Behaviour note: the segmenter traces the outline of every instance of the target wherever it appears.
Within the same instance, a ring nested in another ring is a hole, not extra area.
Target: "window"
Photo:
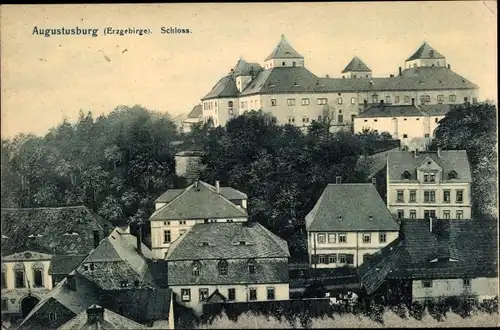
[[[338,117],[338,122],[339,124],[343,123],[343,115],[339,114]]]
[[[424,218],[427,219],[432,218],[436,218],[435,214],[435,210],[424,210]]]
[[[378,103],[378,95],[373,95],[372,98],[372,103]]]
[[[6,270],[3,268],[6,267],[2,264],[1,281],[1,289],[5,289],[6,287]]]
[[[423,280],[422,282],[422,286],[425,288],[431,288],[432,286],[432,280]]]
[[[433,190],[425,190],[424,193],[424,202],[431,203],[431,202],[435,202],[435,191]]]
[[[295,106],[296,102],[296,100],[294,99],[287,99],[287,102],[288,106]]]
[[[199,291],[199,300],[200,302],[206,300],[208,298],[209,294],[209,289],[207,288],[200,288]]]
[[[346,263],[346,254],[339,254],[339,263],[344,264]]]
[[[329,255],[328,256],[328,263],[336,263],[337,261],[337,255],[335,254],[331,254]]]
[[[404,211],[403,209],[399,209],[398,211],[397,209],[397,215],[398,219],[404,219]]]
[[[444,210],[443,213],[443,218],[446,219],[450,219],[450,211],[448,210]]]
[[[8,309],[8,300],[6,298],[2,298],[1,301],[1,310],[3,311]]]
[[[301,101],[301,105],[305,106],[310,104],[310,99],[308,98],[303,98]]]
[[[94,263],[90,263],[89,267],[90,269],[90,271],[94,271],[95,267]]]
[[[430,102],[430,95],[425,95],[425,102]]]
[[[274,287],[267,287],[267,300],[274,300],[275,298],[275,291]]]
[[[231,300],[235,300],[235,294],[236,292],[234,288],[229,288],[228,291],[228,300],[233,301]]]
[[[449,95],[449,102],[455,102],[456,100],[456,95]]]
[[[297,66],[296,65],[296,62],[293,62],[293,67]]]
[[[404,191],[402,190],[397,190],[397,202],[404,202]]]
[[[180,221],[179,222],[180,225],[185,225],[186,223],[185,219],[183,222],[182,220]]]
[[[403,138],[408,138],[408,135],[407,134],[403,134]]]
[[[179,230],[179,236],[181,236],[186,233],[186,229],[183,229]]]
[[[429,182],[429,175],[430,174],[426,173],[424,175],[424,182]]]
[[[394,103],[398,104],[400,101],[400,97],[399,96],[395,96],[395,98]]]
[[[430,57],[434,57],[434,51],[432,50],[431,49],[429,53]]]
[[[351,104],[356,104],[356,99],[357,98],[353,97],[351,99]]]
[[[326,262],[325,255],[318,255],[318,263],[323,264],[327,263]]]
[[[33,272],[34,284],[33,282],[34,287],[43,287],[43,265],[35,265],[33,268]]]
[[[257,289],[255,288],[250,288],[249,291],[249,300],[257,300]]]
[[[429,179],[430,177],[430,182],[432,183],[436,182],[435,178],[435,174],[434,173],[430,173]]]
[[[464,288],[468,288],[470,289],[471,284],[471,280],[469,279],[463,279],[463,286]]]
[[[448,178],[449,180],[456,179],[457,177],[457,172],[453,170],[448,173]]]
[[[412,203],[416,202],[416,190],[410,190],[409,193],[409,202],[413,202]]]
[[[336,176],[336,184],[341,184],[342,180],[342,177],[340,176]]]
[[[457,210],[456,213],[456,219],[463,219],[463,211],[461,210]]]
[[[303,123],[308,123],[309,121],[309,117],[303,117],[302,120]]]
[[[233,107],[233,101],[228,101],[228,107]]]
[[[194,261],[192,265],[192,276],[198,276],[200,275],[200,271],[201,265],[199,261]]]
[[[324,234],[318,234],[318,243],[326,243],[326,235]]]
[[[379,243],[386,243],[386,233],[379,233]]]
[[[410,210],[410,219],[416,219],[416,210]]]
[[[191,301],[191,290],[189,289],[181,289],[181,299],[183,302],[187,302]]]
[[[444,190],[443,193],[443,202],[446,203],[450,203],[451,201],[451,194],[450,190]]]
[[[165,230],[164,233],[164,243],[170,243],[171,241],[171,234],[170,230]]]
[[[409,96],[404,96],[404,103],[409,103],[410,99]]]
[[[372,178],[371,180],[372,184],[374,184],[375,185],[377,181],[377,179],[376,178]]]
[[[289,117],[288,120],[289,125],[290,124],[295,122],[295,118],[293,117]]]
[[[282,62],[282,66],[286,66],[286,63],[284,62]]]
[[[317,100],[317,104],[320,105],[324,105],[328,104],[328,99],[326,98],[318,98]]]
[[[404,180],[408,180],[411,179],[411,175],[408,171],[404,171],[406,172],[403,172],[402,177]]]
[[[84,264],[83,267],[84,271],[88,271],[89,269],[88,264]]]
[[[15,288],[24,288],[25,286],[25,274],[23,269],[15,269]]]
[[[227,275],[228,271],[228,264],[226,260],[220,260],[218,264],[219,274],[222,275]]]
[[[248,270],[249,274],[255,274],[255,262],[253,260],[249,260],[248,263]]]
[[[462,203],[463,201],[463,190],[457,190],[456,193],[456,203]]]
[[[427,138],[431,136],[430,135],[429,133],[425,133],[424,136],[425,137]],[[417,118],[417,120],[418,120],[418,119]]]
[[[335,243],[336,241],[336,234],[334,233],[329,233],[328,236],[328,243]]]
[[[57,319],[57,314],[55,312],[51,312],[50,314],[49,312],[49,320],[52,321],[56,321]]]
[[[347,243],[347,239],[346,234],[342,233],[343,234],[338,234],[339,243]]]
[[[425,103],[425,95],[421,95],[420,97],[420,101],[422,105],[423,104]]]
[[[391,97],[390,96],[386,96],[386,103],[391,103]]]
[[[444,95],[438,95],[437,98],[437,102],[440,104],[444,102]]]
[[[370,243],[371,241],[371,234],[369,233],[364,233],[363,236],[363,243]]]
[[[342,104],[343,102],[342,98],[340,97],[336,100],[338,100],[338,104]]]
[[[352,254],[347,254],[346,257],[346,263],[348,264],[352,264],[350,265],[354,264],[354,255]]]

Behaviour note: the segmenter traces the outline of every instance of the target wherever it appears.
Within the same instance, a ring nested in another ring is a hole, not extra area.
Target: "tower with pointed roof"
[[[443,55],[438,52],[425,41],[417,50],[414,54],[407,59],[405,63],[405,68],[407,69],[419,67],[446,67],[446,59]]]
[[[277,67],[304,67],[304,57],[294,49],[286,39],[283,33],[279,42],[273,51],[265,60],[265,69],[271,69]]]
[[[343,76],[341,77],[346,78],[371,78],[372,76],[372,72],[371,70],[359,57],[355,56],[349,63],[342,72]]]

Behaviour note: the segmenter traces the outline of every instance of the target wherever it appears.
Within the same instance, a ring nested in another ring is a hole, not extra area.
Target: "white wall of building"
[[[467,295],[468,296],[475,296],[479,299],[489,299],[498,295],[498,278],[488,277],[481,277],[470,279],[470,287],[464,286],[464,279],[438,279],[432,280],[432,286],[428,288],[423,286],[423,281],[419,280],[413,280],[412,291],[413,299],[419,300],[423,300],[431,298],[438,298],[442,297]]]

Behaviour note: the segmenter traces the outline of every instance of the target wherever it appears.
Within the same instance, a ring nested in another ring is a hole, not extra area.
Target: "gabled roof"
[[[142,329],[146,327],[123,316],[113,312],[98,305],[94,304],[87,309],[81,312],[76,316],[72,319],[64,324],[57,329],[63,330],[76,329],[100,329],[104,330],[109,329]],[[88,317],[88,309],[101,309],[103,314],[102,319],[98,319],[94,321]]]
[[[231,187],[220,187],[220,194],[229,200],[235,200],[246,199],[248,198],[246,194],[242,192]],[[185,189],[169,189],[159,197],[155,201],[155,203],[167,203],[171,201],[176,197],[180,195]],[[205,183],[214,191],[216,190],[215,186]]]
[[[212,219],[223,218],[227,219],[240,218],[246,218],[247,214],[246,210],[234,204],[221,194],[217,194],[212,186],[202,181],[198,181],[189,186],[178,195],[165,205],[153,213],[150,218],[152,220],[171,220],[194,219]],[[173,196],[167,195],[167,199]]]
[[[402,234],[400,238],[383,249],[371,259],[361,265],[358,270],[362,282],[370,295],[375,290],[387,279],[440,279],[490,277],[496,277],[498,273],[498,243],[497,222],[480,219],[468,219],[434,220],[431,226],[429,220],[414,219],[402,221]]]
[[[409,57],[406,61],[409,61],[417,59],[441,59],[445,58],[444,56],[439,53],[426,42],[424,42],[417,50],[413,55]]]
[[[191,111],[187,116],[187,118],[198,118],[202,117],[202,105],[198,104],[199,105],[195,105]]]
[[[306,222],[306,229],[309,231],[344,231],[348,232],[363,231],[399,231],[399,226],[390,212],[373,184],[369,183],[349,183],[347,184],[328,184],[314,207],[305,218]]]
[[[232,74],[236,77],[241,76],[253,76],[257,75],[258,72],[262,70],[262,67],[257,63],[248,63],[242,58],[240,58],[235,66],[232,70]]]
[[[234,75],[230,74],[220,79],[210,92],[203,97],[202,100],[217,98],[232,97],[237,97],[239,93],[233,76]]]
[[[402,181],[402,174],[407,170],[411,175],[410,181],[416,181],[417,168],[421,166],[421,162],[427,157],[428,157],[442,168],[442,176],[441,180],[448,181],[448,175],[451,171],[455,171],[457,174],[457,178],[450,181],[455,182],[471,182],[471,171],[467,154],[465,150],[441,150],[439,158],[436,152],[419,152],[417,157],[414,157],[413,152],[403,151],[399,151],[388,153],[388,180],[393,182],[396,181]]]
[[[181,240],[174,242],[168,250],[166,261],[187,260],[220,259],[259,258],[289,258],[289,254],[287,242],[278,237],[265,228],[257,222],[250,226],[246,223],[238,222],[232,222],[230,223],[221,223],[195,224],[190,231],[183,235]],[[245,245],[241,245],[234,239],[245,239]],[[210,244],[205,246],[201,243],[205,241]]]
[[[342,73],[351,72],[371,72],[371,70],[359,57],[355,56],[349,63],[342,72]]]
[[[360,156],[356,164],[356,171],[363,171],[367,175],[368,179],[370,179],[382,170],[387,166],[387,153],[395,151],[399,151],[399,147],[391,149],[371,155],[367,156]]]
[[[152,252],[142,242],[140,254],[137,250],[137,246],[136,237],[117,228],[115,230],[107,237],[102,240],[97,248],[91,251],[79,266],[77,272],[100,287],[105,290],[123,289],[122,281],[126,281],[129,286],[135,286],[134,282],[139,281],[140,287],[149,286],[154,282],[149,271],[149,267],[148,263],[153,257]],[[84,266],[93,262],[95,269],[84,270]]]
[[[271,54],[264,60],[266,61],[272,59],[293,58],[305,58],[297,52],[288,42],[283,34],[282,34],[280,40],[278,44]]]
[[[53,254],[59,254],[68,255],[73,254],[77,255],[86,254],[93,249],[93,231],[98,230],[102,238],[104,220],[93,214],[86,206],[76,206],[72,207],[23,208],[1,208],[1,220],[2,238],[1,242],[2,256],[8,255],[12,253],[28,250]],[[78,235],[67,235],[74,232]],[[30,235],[34,235],[35,237],[29,238]]]
[[[88,255],[56,255],[52,257],[48,272],[51,275],[66,275],[72,272],[84,259]]]

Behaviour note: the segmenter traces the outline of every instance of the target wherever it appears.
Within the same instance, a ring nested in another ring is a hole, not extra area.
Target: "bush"
[[[436,301],[434,301],[430,300],[426,303],[429,314],[435,319],[439,322],[443,322],[446,317],[446,313],[450,310],[450,306],[448,304],[447,299],[446,299],[441,298]]]
[[[405,305],[404,304],[400,304],[398,305],[392,306],[390,309],[397,315],[401,318],[404,319],[408,318],[407,317],[407,309]]]
[[[418,301],[414,301],[411,305],[409,313],[409,315],[415,319],[420,321],[423,317],[425,314],[425,305]]]
[[[495,297],[490,299],[484,299],[479,305],[479,309],[482,313],[483,312],[490,314],[497,313],[499,312],[498,307],[498,296]]]

